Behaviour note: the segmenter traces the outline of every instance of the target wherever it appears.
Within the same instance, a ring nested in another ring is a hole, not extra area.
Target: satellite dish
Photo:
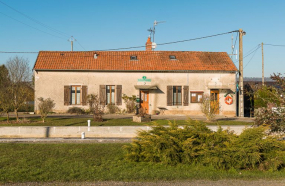
[[[153,42],[152,45],[152,49],[155,49],[157,45],[157,44]]]
[[[97,59],[98,58],[98,54],[96,52],[94,55],[94,59]]]

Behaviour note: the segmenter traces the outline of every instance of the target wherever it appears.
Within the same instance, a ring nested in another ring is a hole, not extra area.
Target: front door
[[[210,94],[211,96],[211,109],[215,109],[216,110],[215,114],[219,114],[219,90],[211,90]]]
[[[141,90],[140,93],[141,98],[140,107],[144,109],[145,113],[148,114],[149,112],[149,91]]]

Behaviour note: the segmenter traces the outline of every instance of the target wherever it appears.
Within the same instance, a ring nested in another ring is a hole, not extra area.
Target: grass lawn
[[[33,117],[24,119],[23,118],[21,122],[17,123],[15,122],[15,118],[10,118],[10,123],[5,122],[7,118],[3,117],[0,117],[0,126],[87,126],[87,120],[91,120],[91,126],[138,126],[151,125],[155,124],[153,122],[149,122],[141,123],[132,122],[132,119],[105,119],[104,122],[94,122],[92,118],[80,118],[60,117],[50,117],[46,118],[46,122],[42,123],[41,119],[38,117]],[[203,122],[209,125],[251,125],[254,123],[250,122],[235,121],[227,120],[219,120],[221,121],[214,122],[208,123],[210,122]],[[162,125],[168,125],[169,120],[154,120],[157,124]],[[187,124],[187,120],[176,120],[176,124],[183,125]]]
[[[251,171],[247,170],[239,171],[234,170],[226,171],[215,170],[215,168],[180,164],[176,166],[165,165],[158,163],[142,163],[128,162],[124,160],[124,153],[122,149],[123,144],[100,144],[96,143],[86,144],[26,144],[2,143],[0,146],[0,183],[35,182],[65,182],[74,181],[78,182],[83,181],[146,181],[169,180],[199,180],[238,179],[256,180],[259,179],[284,179],[285,170],[275,172],[265,171]]]

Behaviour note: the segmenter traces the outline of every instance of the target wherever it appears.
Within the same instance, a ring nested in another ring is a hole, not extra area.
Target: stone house
[[[125,94],[129,96],[134,95],[140,98],[140,107],[146,108],[147,113],[152,114],[157,110],[161,110],[166,114],[202,115],[200,108],[200,103],[204,95],[208,94],[213,96],[219,101],[220,107],[219,114],[227,116],[236,116],[236,99],[234,95],[236,91],[236,75],[237,69],[226,52],[204,52],[182,51],[152,51],[148,44],[150,40],[146,43],[146,51],[85,51],[40,51],[34,66],[35,88],[35,112],[37,112],[38,97],[51,98],[56,104],[54,111],[60,113],[66,112],[70,107],[81,107],[88,110],[86,97],[89,93],[98,94],[102,105],[106,105],[111,103],[116,105],[121,109],[125,109],[125,104],[122,100],[122,95]],[[230,104],[226,104],[225,95],[233,95],[233,102]]]

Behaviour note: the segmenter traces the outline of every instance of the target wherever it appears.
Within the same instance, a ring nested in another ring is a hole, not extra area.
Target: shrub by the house
[[[45,118],[46,118],[49,112],[52,112],[52,110],[55,106],[55,105],[54,101],[49,98],[45,99],[41,97],[37,99],[40,101],[39,102],[38,106],[39,110],[42,120],[42,122],[45,122]]]

